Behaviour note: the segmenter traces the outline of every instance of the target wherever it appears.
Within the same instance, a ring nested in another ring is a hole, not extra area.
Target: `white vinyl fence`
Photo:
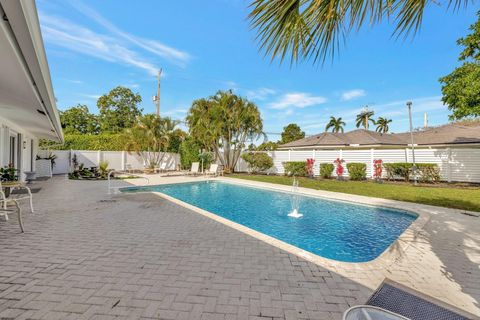
[[[98,166],[100,162],[105,160],[109,162],[108,169],[125,170],[127,166],[135,170],[144,170],[144,164],[140,156],[139,156],[134,153],[129,153],[125,151],[99,151],[77,150],[39,150],[39,156],[44,157],[48,156],[51,153],[57,156],[53,170],[53,174],[62,174],[69,173],[72,167],[71,160],[75,154],[79,164],[83,163],[85,167],[89,167]],[[175,170],[180,162],[180,156],[175,153],[164,153],[162,160],[162,163],[166,163],[166,170]]]
[[[294,161],[305,161],[309,158],[315,159],[314,168],[315,175],[319,175],[319,167],[321,163],[331,163],[338,158],[345,160],[345,164],[353,162],[365,163],[367,166],[367,177],[373,177],[373,159],[381,159],[384,163],[403,162],[412,162],[412,152],[410,148],[404,149],[373,149],[343,150],[339,149],[335,150],[297,150],[275,151],[267,152],[273,159],[274,167],[269,170],[269,174],[284,174],[283,162]],[[447,148],[429,149],[415,149],[415,159],[417,163],[434,163],[438,165],[440,169],[442,179],[446,181],[473,182],[480,182],[480,149],[476,148]],[[247,165],[241,158],[236,167],[237,172],[247,171]],[[345,165],[345,174],[348,175],[347,169]]]

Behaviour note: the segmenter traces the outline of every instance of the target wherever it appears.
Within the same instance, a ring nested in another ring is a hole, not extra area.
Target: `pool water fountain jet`
[[[298,193],[298,181],[294,175],[293,179],[292,192],[293,193],[291,202],[292,208],[292,212],[290,212],[287,216],[295,218],[299,218],[303,216],[304,215],[298,212],[299,208],[299,201],[300,201]]]

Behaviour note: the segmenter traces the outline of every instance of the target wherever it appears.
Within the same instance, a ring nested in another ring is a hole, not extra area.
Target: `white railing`
[[[136,174],[123,171],[113,170],[108,173],[108,194],[112,194],[112,190],[113,190],[113,194],[117,193],[120,188],[123,188],[127,186],[112,186],[112,174],[116,173],[119,174],[123,174],[128,175],[128,177],[132,176],[135,177],[145,179],[147,183],[145,184],[147,185],[150,183],[148,178],[139,174]]]

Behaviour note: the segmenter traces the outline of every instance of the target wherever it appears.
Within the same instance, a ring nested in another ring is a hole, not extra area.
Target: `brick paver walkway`
[[[34,215],[25,212],[26,234],[20,234],[14,216],[8,223],[0,222],[0,319],[246,319],[339,319],[342,312],[350,306],[363,303],[372,291],[361,285],[214,221],[152,195],[131,195],[116,197],[110,202],[103,183],[82,181],[74,182],[57,178],[46,183],[41,192],[35,195],[37,211]]]

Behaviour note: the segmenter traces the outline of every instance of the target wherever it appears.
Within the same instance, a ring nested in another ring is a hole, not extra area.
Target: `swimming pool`
[[[122,192],[154,191],[162,193],[240,224],[297,247],[323,257],[346,262],[365,262],[373,260],[389,247],[409,226],[418,217],[414,214],[393,209],[356,204],[303,195],[298,196],[299,212],[304,215],[300,218],[293,218],[287,215],[293,210],[291,205],[294,195],[286,192],[270,190],[217,181],[201,181],[203,182],[182,183],[142,187],[133,187],[122,189]]]

